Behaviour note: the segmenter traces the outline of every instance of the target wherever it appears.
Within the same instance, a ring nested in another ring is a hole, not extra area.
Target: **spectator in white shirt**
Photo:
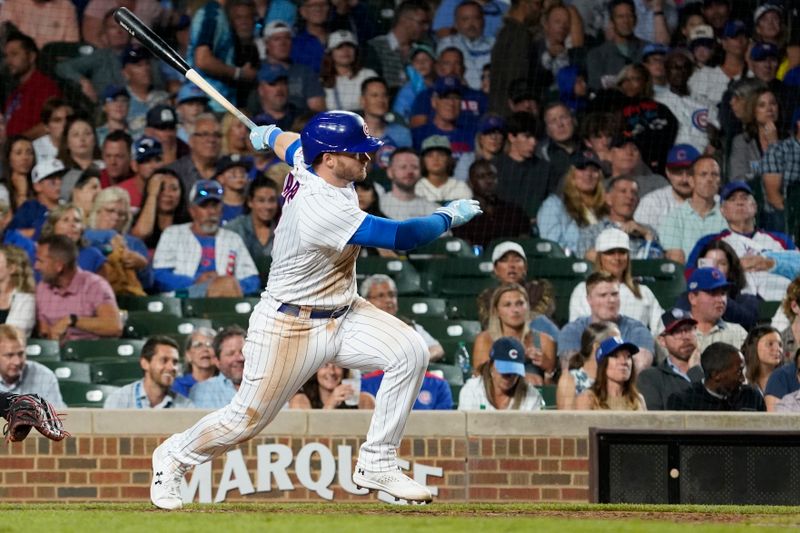
[[[634,214],[634,219],[643,224],[655,227],[660,226],[666,219],[666,215],[674,208],[683,203],[692,196],[691,167],[695,160],[700,157],[700,153],[692,146],[687,144],[677,144],[671,148],[668,154],[666,164],[666,175],[670,184],[647,194],[642,198]]]
[[[466,183],[455,179],[452,176],[455,165],[449,140],[444,135],[432,135],[424,140],[421,145],[422,177],[415,186],[415,194],[427,200],[440,203],[460,199],[467,199],[472,198],[472,191]]]

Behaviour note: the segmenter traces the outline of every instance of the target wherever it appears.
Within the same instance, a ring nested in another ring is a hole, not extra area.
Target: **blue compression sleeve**
[[[364,246],[398,250],[410,250],[433,241],[450,228],[450,218],[443,214],[436,213],[426,217],[413,218],[402,222],[368,215],[347,243]]]
[[[301,140],[297,139],[286,149],[285,156],[285,162],[291,166],[294,165],[294,159],[296,151],[301,148]]]

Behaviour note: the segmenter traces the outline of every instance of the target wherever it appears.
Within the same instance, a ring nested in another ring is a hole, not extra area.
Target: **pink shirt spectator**
[[[78,42],[80,38],[76,10],[71,0],[5,0],[0,11],[0,22],[10,21],[23,33],[33,38],[40,50],[45,45],[51,42]]]
[[[73,314],[80,316],[96,316],[96,308],[102,304],[111,303],[116,307],[116,300],[112,289],[105,279],[95,274],[78,268],[69,286],[64,290],[41,281],[37,286],[36,293],[37,319],[52,325],[64,317]],[[98,335],[76,328],[68,328],[63,341],[90,339],[99,339]]]
[[[137,0],[134,2],[130,2],[114,0],[90,0],[86,6],[84,13],[84,17],[88,16],[102,20],[105,15],[109,10],[122,6],[128,7],[135,15],[143,21],[145,25],[151,26],[155,19],[161,14],[162,10],[160,2],[153,0]]]

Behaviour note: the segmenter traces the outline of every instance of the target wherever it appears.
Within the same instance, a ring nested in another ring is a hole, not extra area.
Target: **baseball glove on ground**
[[[16,442],[24,440],[34,426],[44,436],[55,441],[59,441],[70,435],[64,430],[60,417],[49,402],[35,394],[17,395],[11,399],[11,404],[6,415],[7,423],[4,428],[3,433],[7,441]]]

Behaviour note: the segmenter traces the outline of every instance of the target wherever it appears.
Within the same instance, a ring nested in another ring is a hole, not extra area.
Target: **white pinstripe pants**
[[[387,471],[396,468],[396,450],[403,435],[408,416],[420,389],[428,362],[429,353],[421,336],[412,328],[396,318],[380,310],[362,298],[357,297],[346,314],[336,319],[311,319],[291,316],[278,312],[279,303],[271,298],[262,300],[255,308],[251,317],[244,351],[245,363],[243,380],[239,390],[229,405],[205,416],[191,428],[168,439],[167,448],[171,457],[183,468],[194,466],[208,461],[258,434],[277,414],[286,403],[322,365],[332,362],[340,366],[366,372],[381,369],[384,373],[366,440],[361,447],[358,464],[370,471]]]

